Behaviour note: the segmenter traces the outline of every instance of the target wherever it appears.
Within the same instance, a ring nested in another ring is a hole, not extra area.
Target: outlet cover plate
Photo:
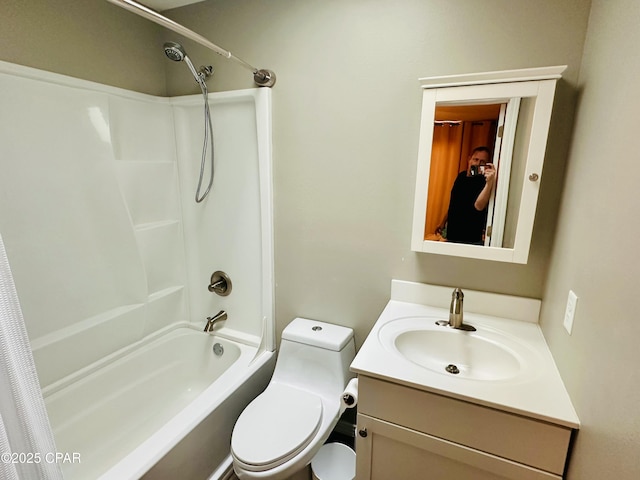
[[[563,325],[567,332],[571,335],[575,313],[577,305],[578,298],[574,292],[570,289],[568,296],[568,298],[564,318]]]

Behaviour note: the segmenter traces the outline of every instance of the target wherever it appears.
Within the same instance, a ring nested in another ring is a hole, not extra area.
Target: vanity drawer
[[[358,409],[360,413],[511,460],[559,475],[563,475],[572,429],[556,425],[431,393],[361,375],[359,375],[359,399]]]

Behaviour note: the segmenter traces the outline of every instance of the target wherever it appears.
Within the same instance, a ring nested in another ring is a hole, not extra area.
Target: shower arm
[[[109,2],[154,22],[202,45],[208,48],[217,54],[229,59],[233,60],[249,70],[253,73],[255,83],[260,86],[272,87],[275,82],[275,76],[274,72],[264,69],[258,69],[224,49],[216,45],[204,37],[151,9],[133,0],[106,0]]]

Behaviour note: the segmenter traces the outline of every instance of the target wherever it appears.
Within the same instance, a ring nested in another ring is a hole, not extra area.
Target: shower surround
[[[201,157],[203,100],[201,95],[171,98],[154,97],[16,65],[0,62],[0,166],[0,225],[26,323],[45,400],[59,397],[79,382],[86,382],[129,352],[180,326],[202,330],[208,317],[223,309],[230,316],[215,333],[239,344],[249,346],[260,361],[246,363],[268,380],[274,342],[271,183],[271,90],[255,89],[210,94],[209,98],[215,138],[216,175],[211,195],[200,205],[193,201]],[[233,281],[233,294],[222,298],[208,291],[209,278],[215,270],[225,271]],[[54,434],[70,419],[54,420],[52,415]],[[182,440],[175,437],[163,447],[165,451]],[[138,372],[139,378],[150,372]]]

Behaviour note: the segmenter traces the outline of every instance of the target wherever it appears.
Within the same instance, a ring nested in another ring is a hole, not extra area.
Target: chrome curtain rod
[[[272,87],[276,79],[274,72],[264,69],[258,69],[241,59],[211,42],[204,37],[151,9],[133,0],[106,0],[109,2],[154,22],[202,45],[208,48],[219,55],[232,60],[252,71],[255,83],[260,86]]]

